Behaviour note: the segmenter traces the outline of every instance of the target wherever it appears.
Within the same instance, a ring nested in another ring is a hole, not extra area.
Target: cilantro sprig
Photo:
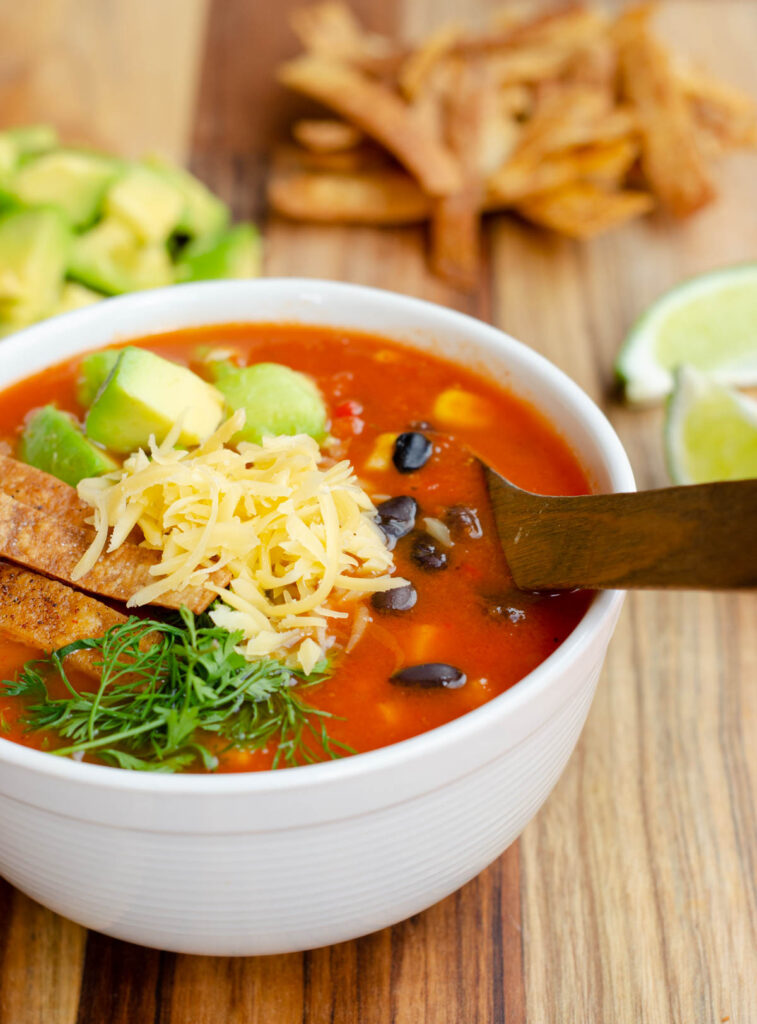
[[[325,680],[330,674],[327,661],[322,663],[308,677],[272,658],[249,661],[234,649],[242,640],[242,632],[230,633],[182,608],[176,624],[133,617],[107,631],[102,637],[76,641],[42,659],[25,663],[16,680],[0,683],[5,694],[27,699],[22,721],[28,731],[48,730],[69,743],[50,752],[62,757],[96,755],[107,763],[127,769],[168,772],[201,766],[212,772],[218,765],[218,754],[208,747],[208,733],[221,738],[220,751],[236,748],[254,750],[276,744],[273,767],[295,766],[354,753],[353,749],[329,736],[326,722],[335,716],[304,701],[302,691]],[[101,674],[97,690],[90,692],[76,688],[65,670],[64,659],[76,651],[92,651]],[[69,694],[63,698],[52,697],[47,687],[50,676],[59,676]]]

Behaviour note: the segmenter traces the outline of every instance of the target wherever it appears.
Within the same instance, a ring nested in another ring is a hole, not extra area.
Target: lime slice
[[[757,403],[685,365],[676,371],[674,389],[668,404],[665,432],[666,454],[670,475],[675,483],[688,484],[757,477]]]
[[[757,262],[722,269],[696,277],[683,283],[658,299],[633,327],[616,360],[616,371],[623,383],[626,397],[631,402],[650,402],[661,399],[673,389],[673,368],[684,363],[706,372],[722,384],[745,386],[757,384]]]

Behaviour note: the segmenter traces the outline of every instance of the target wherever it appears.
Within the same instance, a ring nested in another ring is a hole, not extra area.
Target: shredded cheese
[[[362,596],[404,585],[406,580],[393,576],[393,558],[375,521],[376,509],[346,460],[328,465],[315,441],[307,435],[266,437],[260,445],[241,443],[234,449],[227,444],[244,423],[244,411],[238,411],[201,445],[191,451],[175,450],[175,430],[158,446],[152,438],[148,453],[141,449],[126,460],[121,470],[79,482],[78,493],[94,510],[95,539],[73,573],[76,580],[90,570],[103,551],[119,548],[136,524],[144,532],[143,546],[161,551],[161,561],[150,570],[156,579],[131,597],[129,606],[148,604],[167,591],[202,585],[216,592],[222,601],[209,612],[216,625],[245,634],[241,649],[248,657],[283,656],[309,674],[334,641],[329,632],[329,620],[348,616],[348,611],[328,605],[330,600]],[[210,576],[223,567],[232,574],[227,589],[215,587]]]

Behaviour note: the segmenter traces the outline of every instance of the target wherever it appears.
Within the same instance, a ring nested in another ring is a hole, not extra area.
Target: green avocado
[[[121,351],[111,372],[97,394],[87,414],[85,429],[89,437],[115,452],[129,453],[147,445],[152,434],[160,444],[177,421],[181,420],[182,428],[177,441],[178,445],[187,446],[199,444],[215,430],[223,415],[223,399],[216,389],[185,367],[165,359],[145,349],[127,347]]]
[[[99,154],[73,150],[62,149],[42,154],[22,164],[5,188],[8,195],[24,206],[52,206],[58,209],[74,228],[86,227],[94,220],[99,211],[107,188],[119,172],[120,165],[117,160]]]
[[[215,383],[231,410],[244,409],[246,414],[245,426],[235,435],[234,442],[247,441],[259,443],[264,435],[282,435],[308,434],[319,441],[326,437],[327,411],[322,397],[315,383],[305,375],[280,364],[263,363],[241,368],[227,362],[213,362],[210,369]]]
[[[165,243],[176,228],[181,219],[185,206],[185,201],[181,191],[162,175],[143,165],[133,164],[109,187],[105,198],[104,209],[106,215],[117,218],[127,225],[140,242],[153,245]]]
[[[63,286],[58,304],[53,311],[53,315],[69,312],[86,307],[102,300],[105,296],[82,285],[72,281],[66,281]]]
[[[237,225],[213,236],[197,239],[186,246],[177,262],[177,279],[181,281],[194,281],[224,278],[249,278],[259,276],[261,269],[261,242],[259,233],[253,225],[247,223]]]
[[[105,349],[88,354],[82,360],[76,386],[76,398],[80,406],[87,408],[91,405],[101,387],[113,369],[122,351],[117,349]]]
[[[127,225],[116,218],[105,218],[94,227],[75,238],[68,267],[69,276],[89,287],[111,295],[168,285],[174,281],[174,270],[167,251],[164,245],[142,245]]]
[[[23,326],[51,313],[60,298],[71,242],[71,232],[60,213],[52,209],[12,211],[0,219],[0,322],[9,326]]]
[[[26,421],[18,446],[18,457],[26,463],[53,475],[75,487],[81,479],[100,475],[118,468],[117,463],[85,437],[74,417],[52,405],[48,405],[33,412]]]
[[[12,141],[20,157],[34,156],[54,149],[58,143],[58,136],[56,130],[51,125],[39,124],[13,127],[5,130],[2,135]]]
[[[230,218],[229,208],[218,198],[196,177],[184,169],[171,163],[158,155],[151,155],[144,162],[147,167],[162,177],[181,194],[184,202],[184,209],[174,229],[176,233],[195,238],[215,234],[225,228]]]

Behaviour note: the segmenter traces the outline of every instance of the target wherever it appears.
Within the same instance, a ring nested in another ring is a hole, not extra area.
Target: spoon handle
[[[731,589],[757,587],[757,479],[678,487],[630,493],[568,497],[543,496],[520,491],[490,471],[488,480],[501,540],[515,581],[520,588],[536,590],[582,588],[600,589],[653,588]]]

